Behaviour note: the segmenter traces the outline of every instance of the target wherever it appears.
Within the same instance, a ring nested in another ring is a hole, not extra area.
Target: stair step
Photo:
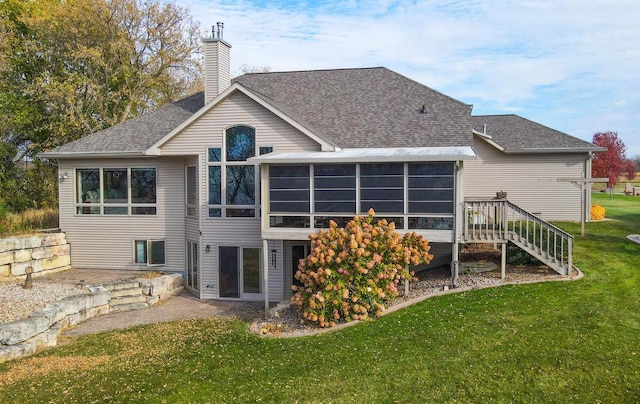
[[[108,290],[111,291],[123,289],[139,288],[139,282],[135,280],[125,280],[123,281],[122,281],[111,283],[104,284],[103,287]]]
[[[145,296],[141,294],[136,294],[138,295],[133,295],[113,297],[111,300],[110,304],[111,306],[123,304],[136,303],[146,303],[146,296]]]
[[[144,308],[148,308],[150,306],[146,303],[128,303],[124,304],[110,305],[110,312],[112,313],[121,312],[140,309]]]
[[[117,289],[110,291],[112,298],[124,296],[128,296],[141,295],[142,293],[142,288],[138,286],[132,288],[121,289]]]

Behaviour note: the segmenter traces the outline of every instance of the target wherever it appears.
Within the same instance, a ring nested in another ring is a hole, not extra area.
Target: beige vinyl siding
[[[256,128],[257,146],[273,146],[275,152],[304,151],[321,151],[320,145],[242,93],[235,92],[201,117],[161,147],[161,155],[183,155],[204,154],[207,147],[221,147],[223,143],[223,136],[225,129],[235,125],[247,125]]]
[[[205,80],[205,103],[210,101],[230,86],[230,48],[219,40],[204,40]]]
[[[184,271],[185,255],[184,186],[184,162],[182,158],[141,158],[129,159],[59,160],[59,171],[69,176],[60,182],[60,225],[72,247],[72,267],[93,269],[142,270]],[[157,214],[147,216],[75,215],[75,168],[115,168],[138,167],[156,167]],[[166,265],[150,267],[134,264],[133,245],[135,239],[148,240],[166,240]]]
[[[283,270],[284,259],[283,244],[282,240],[268,240],[269,250],[268,255],[270,263],[268,263],[269,277],[269,299],[272,301],[280,301],[289,296],[284,295],[286,292],[283,287],[283,277],[285,274]],[[275,250],[276,260],[276,266],[274,267],[272,261],[272,250]]]
[[[505,191],[509,201],[532,213],[539,215],[543,220],[580,220],[580,188],[568,182],[557,182],[558,178],[579,178],[585,176],[586,153],[536,154],[504,154],[480,138],[474,137],[474,147],[479,159],[464,162],[464,197],[495,198],[497,191]]]
[[[198,234],[201,230],[201,298],[218,298],[218,272],[218,246],[262,247],[260,218],[209,218],[207,205],[208,195],[207,147],[219,147],[223,149],[223,138],[225,129],[237,125],[247,125],[255,128],[257,147],[270,146],[276,151],[320,151],[320,145],[240,92],[233,94],[202,116],[161,148],[162,155],[197,155],[199,191],[198,195],[200,216]],[[277,249],[277,268],[272,268],[270,262],[262,264],[269,265],[269,299],[276,301],[282,300],[283,292],[283,264],[282,241],[270,239],[268,255],[271,260],[271,249]],[[195,234],[196,229],[187,220],[187,231],[189,235]],[[207,245],[210,251],[206,252]],[[192,164],[192,160],[187,161]]]

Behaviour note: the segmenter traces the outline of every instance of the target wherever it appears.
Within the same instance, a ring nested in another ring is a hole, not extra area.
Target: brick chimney
[[[231,45],[223,40],[223,33],[224,23],[218,22],[212,28],[212,38],[204,38],[204,45],[205,85],[205,102],[206,104],[230,86],[230,51]]]

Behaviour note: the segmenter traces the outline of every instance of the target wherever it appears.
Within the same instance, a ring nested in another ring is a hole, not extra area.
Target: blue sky
[[[473,115],[514,113],[589,141],[595,132],[615,130],[627,146],[628,158],[640,154],[640,0],[570,0],[544,1],[474,0],[394,1],[390,0],[298,1],[267,1],[183,0],[178,4],[188,7],[205,32],[219,20],[225,23],[224,37],[232,46],[232,72],[239,72],[241,65],[269,67],[274,71],[356,67],[385,66],[437,90],[474,106]]]

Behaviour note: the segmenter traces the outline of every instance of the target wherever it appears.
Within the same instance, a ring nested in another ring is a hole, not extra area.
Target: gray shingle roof
[[[496,115],[472,116],[473,127],[477,132],[482,132],[486,124],[486,134],[490,136],[492,141],[499,145],[507,152],[523,152],[537,150],[564,150],[571,149],[577,151],[600,151],[601,149],[593,144],[519,116],[511,114],[512,115]]]
[[[339,147],[347,148],[394,147],[456,147],[472,145],[472,127],[481,133],[485,124],[492,140],[507,151],[554,150],[571,148],[582,151],[599,149],[590,143],[515,115],[470,116],[471,106],[458,101],[386,68],[345,69],[244,74],[234,80],[318,136]],[[59,147],[48,154],[52,157],[68,154],[97,153],[141,153],[172,131],[204,106],[204,93],[198,93],[123,123],[87,136],[79,140]],[[419,113],[424,104],[427,114]]]
[[[84,152],[101,153],[134,152],[142,152],[159,140],[201,108],[204,104],[204,94],[201,92],[172,103],[168,104],[154,111],[149,112],[120,124],[94,133],[76,141],[66,144],[55,149],[53,153],[80,153]]]
[[[425,147],[470,146],[472,142],[470,115],[471,107],[386,68],[376,68],[320,70],[273,73],[251,73],[239,77],[234,80],[248,88],[317,135],[342,148],[385,147]],[[419,113],[424,104],[428,114]]]

